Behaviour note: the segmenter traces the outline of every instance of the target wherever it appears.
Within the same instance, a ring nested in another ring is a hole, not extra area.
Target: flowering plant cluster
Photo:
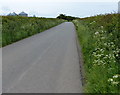
[[[89,93],[120,93],[119,91],[120,85],[120,68],[119,70],[120,64],[120,43],[119,45],[120,37],[120,20],[119,18],[120,14],[109,14],[105,15],[101,15],[92,17],[85,18],[80,20],[74,21],[75,26],[76,26],[78,37],[79,38],[82,49],[84,61],[85,76],[86,78],[85,91]]]

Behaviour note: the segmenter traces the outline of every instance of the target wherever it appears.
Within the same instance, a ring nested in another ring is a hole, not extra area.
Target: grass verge
[[[27,17],[11,16],[3,16],[2,19],[2,46],[6,46],[7,45],[15,42],[25,38],[41,32],[48,29],[61,23],[65,21],[63,20],[52,18],[43,18],[31,17]]]
[[[75,20],[73,21],[76,27],[77,31],[78,38],[80,42],[82,49],[83,56],[84,60],[84,66],[86,82],[85,87],[84,86],[85,93],[120,93],[119,89],[120,87],[120,64],[120,43],[119,45],[120,37],[120,14],[109,14],[105,15],[99,15],[97,16],[80,19]]]

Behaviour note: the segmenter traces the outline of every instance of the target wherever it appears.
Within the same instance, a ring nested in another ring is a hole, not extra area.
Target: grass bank
[[[84,89],[86,93],[120,93],[119,89],[120,87],[120,64],[120,42],[119,44],[120,38],[120,14],[109,14],[105,15],[102,15],[91,17],[80,19],[75,20],[73,21],[75,25],[77,30],[78,38],[80,42],[82,49],[83,56],[84,60],[84,65],[85,75],[86,81]]]
[[[15,42],[30,36],[41,32],[48,29],[61,23],[65,21],[63,20],[51,18],[43,18],[31,17],[27,17],[11,16],[3,16],[2,19],[2,46],[6,46],[7,45]]]

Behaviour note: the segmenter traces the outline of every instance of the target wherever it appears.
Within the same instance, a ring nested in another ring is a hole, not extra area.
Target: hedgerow
[[[76,27],[78,36],[82,50],[84,62],[85,78],[86,83],[84,89],[86,93],[120,93],[119,89],[120,87],[120,64],[120,43],[119,45],[120,37],[120,14],[108,14],[106,15],[100,15],[92,17],[85,18],[76,20],[74,20],[74,23]]]
[[[13,43],[17,41],[33,35],[41,32],[52,27],[61,23],[65,21],[63,20],[51,18],[43,18],[31,17],[27,17],[11,16],[3,16],[2,19],[2,46],[5,46],[9,44]]]

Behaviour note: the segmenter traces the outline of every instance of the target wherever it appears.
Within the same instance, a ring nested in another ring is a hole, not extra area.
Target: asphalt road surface
[[[77,48],[76,43],[75,28],[72,22],[66,22],[59,25],[48,30],[28,38],[24,39],[13,44],[7,46],[2,49],[2,77],[2,87],[3,93],[81,93],[82,91],[82,85],[80,75],[80,68],[79,64]]]

